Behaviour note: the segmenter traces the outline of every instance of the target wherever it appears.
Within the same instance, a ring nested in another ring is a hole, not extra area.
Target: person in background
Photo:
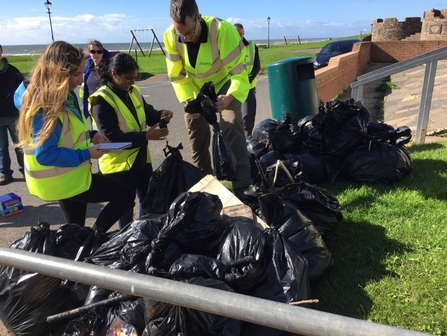
[[[9,151],[8,131],[12,141],[16,146],[19,141],[16,129],[19,113],[14,104],[14,93],[23,80],[24,78],[18,69],[9,63],[7,59],[3,57],[3,49],[0,44],[0,185],[6,185],[13,181],[13,170],[11,170],[11,159]],[[23,167],[24,165],[22,148],[16,147],[15,152],[20,171],[23,175]]]
[[[97,40],[93,40],[88,43],[87,48],[89,55],[85,65],[85,69],[83,75],[84,82],[80,95],[82,99],[83,105],[83,111],[86,118],[90,117],[89,111],[88,100],[89,96],[99,88],[101,79],[101,74],[99,74],[97,70],[99,69],[101,62],[106,63],[110,61],[112,57],[110,52],[103,47],[102,43]]]
[[[83,80],[82,74],[85,64],[83,51],[64,41],[57,41],[49,45],[39,59],[34,69],[28,86],[23,94],[18,126],[19,136],[19,143],[24,149],[24,156],[26,183],[30,193],[46,201],[58,201],[66,222],[85,226],[87,203],[108,202],[97,217],[93,229],[99,233],[106,232],[134,202],[134,192],[128,185],[99,174],[91,174],[91,159],[98,159],[106,153],[100,150],[99,142],[109,142],[106,137],[97,132],[89,131],[86,119],[79,106],[74,90]]]
[[[160,128],[159,124],[162,118],[168,123],[174,114],[168,110],[157,110],[145,101],[138,87],[134,84],[139,68],[135,60],[128,53],[118,53],[111,61],[107,71],[100,70],[103,74],[101,81],[102,86],[94,93],[90,97],[91,112],[99,132],[105,136],[113,142],[131,142],[133,146],[118,152],[109,152],[99,159],[99,168],[101,173],[112,178],[123,182],[132,187],[139,200],[139,217],[144,215],[142,203],[148,191],[149,181],[153,171],[152,162],[148,144],[148,140],[164,140],[169,133],[167,128]],[[119,221],[120,229],[133,220],[133,208],[129,208]]]
[[[244,124],[244,131],[246,137],[252,134],[252,131],[255,124],[256,110],[257,103],[256,98],[256,78],[261,68],[258,48],[253,40],[249,42],[244,37],[245,33],[243,25],[239,23],[234,24],[234,25],[243,41],[245,48],[245,64],[248,74],[249,81],[251,85],[251,88],[248,94],[247,99],[242,105],[242,116]]]
[[[207,82],[212,81],[219,99],[214,104],[220,116],[220,126],[222,131],[227,138],[237,163],[236,173],[238,178],[232,182],[235,195],[245,201],[244,191],[251,183],[249,158],[244,133],[241,111],[241,104],[246,100],[250,87],[247,72],[244,65],[244,46],[235,28],[228,22],[214,17],[201,15],[195,0],[171,0],[170,7],[170,14],[172,25],[164,32],[164,41],[166,52],[167,72],[177,97],[180,102],[185,104],[189,101],[197,97],[201,87]],[[209,151],[211,135],[210,125],[199,113],[193,114],[185,113],[185,123],[188,130],[193,163],[206,173],[212,173],[210,152]]]

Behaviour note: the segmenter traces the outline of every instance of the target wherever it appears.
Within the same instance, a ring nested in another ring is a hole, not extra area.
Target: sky
[[[293,41],[298,35],[301,39],[316,38],[332,38],[369,33],[374,19],[396,18],[401,22],[407,17],[422,17],[425,11],[432,9],[447,9],[447,2],[426,0],[343,0],[339,1],[327,0],[312,1],[292,0],[227,0],[223,2],[212,0],[196,0],[202,15],[215,16],[233,23],[239,22],[244,25],[246,39],[253,40],[282,39],[286,36]],[[169,0],[53,0],[51,10],[51,19],[55,40],[64,40],[71,43],[86,43],[90,40],[96,39],[104,43],[130,43],[132,37],[130,30],[138,29],[136,36],[140,42],[152,42],[152,34],[141,30],[152,28],[160,41],[166,28],[171,24],[169,16]],[[46,44],[51,42],[49,16],[43,0],[0,0],[0,44],[7,45]],[[271,18],[268,24],[267,16]]]

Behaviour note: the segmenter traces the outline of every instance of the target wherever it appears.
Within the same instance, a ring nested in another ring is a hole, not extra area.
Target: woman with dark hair
[[[64,41],[58,41],[49,45],[38,61],[33,71],[29,85],[23,95],[18,126],[20,145],[24,150],[24,156],[26,183],[30,193],[46,201],[58,201],[67,223],[74,223],[84,227],[85,222],[87,203],[108,202],[99,214],[93,227],[100,232],[106,232],[122,215],[130,207],[134,206],[134,191],[124,183],[115,181],[108,177],[91,173],[91,159],[99,159],[106,153],[99,149],[99,143],[109,141],[106,137],[96,132],[89,132],[87,122],[79,106],[74,90],[82,81],[82,74],[85,64],[83,51]]]
[[[103,63],[108,63],[112,57],[110,52],[104,48],[101,42],[97,40],[91,40],[87,45],[87,52],[89,53],[89,57],[86,61],[85,67],[83,75],[84,83],[80,93],[83,103],[83,109],[84,115],[89,118],[88,97],[99,88],[101,80],[101,74],[97,70],[101,67]]]
[[[158,127],[162,118],[168,123],[174,114],[168,110],[157,110],[145,101],[138,88],[134,83],[138,73],[138,66],[135,60],[127,53],[118,53],[111,61],[106,72],[101,69],[98,70],[103,73],[101,77],[101,87],[90,96],[91,113],[97,126],[98,131],[113,142],[131,142],[132,146],[121,151],[107,153],[99,159],[99,168],[101,173],[126,183],[132,187],[138,197],[140,206],[139,211],[140,218],[144,213],[142,202],[147,193],[149,181],[153,171],[148,143],[149,140],[164,140],[168,134],[168,129]],[[118,220],[121,228],[133,220],[133,209],[131,208]]]

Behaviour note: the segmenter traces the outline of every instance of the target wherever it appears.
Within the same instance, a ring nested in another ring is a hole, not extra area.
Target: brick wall
[[[369,61],[372,62],[378,62],[391,63],[401,61],[434,50],[447,46],[447,39],[442,40],[422,41],[394,41],[372,42]]]
[[[431,51],[447,46],[447,40],[442,41],[395,41],[373,42],[365,42],[354,44],[353,51],[330,59],[328,66],[315,71],[319,99],[325,102],[335,99],[342,92],[349,87],[352,82],[356,80],[361,71],[369,62],[388,63],[392,63],[404,60]]]
[[[330,59],[328,66],[315,71],[315,76],[317,84],[319,99],[325,102],[332,100],[345,89],[349,87],[350,83],[354,81],[362,68],[369,62],[371,42],[364,42],[355,44],[354,43],[353,51]]]

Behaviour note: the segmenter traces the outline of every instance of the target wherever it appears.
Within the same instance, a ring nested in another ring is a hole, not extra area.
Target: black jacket
[[[23,76],[17,68],[9,64],[8,60],[3,57],[0,61],[5,63],[5,67],[3,71],[0,71],[0,117],[17,117],[19,113],[17,109],[14,104],[14,93],[17,88],[23,80],[24,78]]]
[[[129,148],[141,148],[132,167],[140,167],[144,165],[146,161],[146,148],[148,145],[148,140],[146,140],[146,132],[129,132],[125,133],[120,130],[118,122],[118,118],[114,108],[101,96],[98,96],[93,98],[92,107],[92,114],[98,128],[99,132],[108,137],[111,142],[132,142],[132,146]],[[144,108],[146,116],[146,123],[148,126],[152,126],[160,122],[161,118],[162,110],[157,110],[151,105],[146,102],[143,97]],[[135,107],[134,107],[127,91],[120,90],[112,83],[108,81],[107,85],[122,101],[126,105],[137,120]]]

